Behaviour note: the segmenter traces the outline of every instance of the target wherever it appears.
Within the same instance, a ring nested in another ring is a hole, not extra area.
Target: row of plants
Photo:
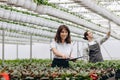
[[[51,17],[47,18],[49,17],[45,17],[36,13],[32,13],[27,11],[21,10],[16,9],[18,8],[14,8],[8,5],[0,5],[0,7],[5,9],[8,10],[14,11],[19,13],[26,14],[30,16],[30,15],[33,16],[40,18],[47,19],[45,20],[51,21],[49,20],[53,21],[64,24],[71,26],[78,27],[76,28],[85,29],[81,27],[82,26],[76,25],[74,24],[69,22],[69,23],[65,21],[61,20],[57,18]]]
[[[55,29],[58,28],[58,25],[62,24],[52,20],[51,22],[51,20],[39,17],[33,15],[28,12],[29,13],[23,13],[23,11],[20,12],[21,11],[18,10],[14,11],[16,10],[7,6],[2,6],[1,4],[0,8],[1,6],[1,16],[2,18],[6,18],[10,20],[13,20],[13,23],[21,25],[27,26],[27,24],[25,24],[25,22],[28,23],[34,24],[34,26],[32,25],[31,27],[30,24],[29,25],[30,27],[38,29],[46,30],[51,32],[55,32]],[[68,27],[72,30],[72,32],[76,33],[79,38],[78,34],[82,34],[80,32],[84,33],[83,32],[85,31],[81,29],[80,31],[80,28],[76,27],[78,28],[71,26]],[[39,27],[42,25],[43,26],[47,26],[48,29],[45,28],[47,27]],[[18,22],[15,21],[22,21],[18,23]],[[9,17],[7,17],[3,16],[5,15]],[[7,14],[4,14],[5,11]],[[38,26],[35,26],[36,24]],[[15,12],[18,11],[19,11],[19,12]],[[23,21],[24,23],[22,23]],[[6,9],[3,9],[4,8]]]
[[[8,21],[10,20],[4,20],[0,19],[1,24],[1,28],[5,29],[6,30],[10,30],[19,31],[23,32],[28,33],[39,35],[41,36],[52,37],[50,35],[48,36],[47,33],[51,34],[53,38],[54,33],[49,32],[51,31],[48,32],[47,30],[43,30],[39,29],[39,30],[34,28],[26,27],[28,26],[19,25],[15,24],[14,23],[14,22]],[[12,23],[13,23],[13,24],[10,24]]]
[[[30,6],[36,5],[36,10],[35,8],[35,10],[32,11],[34,11],[40,14],[42,11],[43,14],[52,15],[53,17],[57,17],[61,19],[67,20],[71,22],[76,24],[85,26],[87,28],[98,31],[98,32],[105,33],[107,32],[107,30],[105,27],[103,30],[103,27],[101,27],[98,25],[88,22],[85,20],[78,17],[74,15],[69,14],[66,12],[62,11],[58,9],[56,9],[52,7],[48,6],[48,1],[47,0],[43,1],[44,0],[33,0],[37,2],[37,4],[39,3],[43,5],[37,5],[35,3],[31,1],[29,1],[29,0],[25,2],[26,1],[17,0],[13,0],[15,1],[8,0],[8,4],[13,4],[17,6],[19,6],[25,8],[29,10],[32,10],[31,8],[33,8]],[[112,31],[111,33],[112,37],[117,38],[115,39],[119,39],[119,35],[115,35],[117,34]],[[28,5],[24,5],[28,2],[29,4],[30,5],[26,4]],[[45,5],[44,3],[45,2]]]
[[[44,15],[44,13],[48,15],[51,15],[55,17],[61,18],[65,20],[68,20],[69,21],[77,24],[86,26],[88,28],[89,27],[91,29],[95,28],[94,29],[96,30],[96,27],[93,26],[97,26],[97,25],[87,22],[83,19],[82,20],[79,18],[73,15],[69,14],[66,13],[68,12],[61,11],[58,9],[52,8],[54,7],[50,7],[47,5],[48,6],[44,6],[44,4],[42,5],[38,5],[35,11],[40,14],[41,14],[41,11]],[[17,6],[19,4],[17,3],[15,3],[13,4]],[[25,4],[23,5],[20,6],[25,8]],[[97,31],[101,32],[102,30],[98,30],[97,28]],[[30,6],[29,4],[29,8],[32,8],[30,7],[34,5],[32,5]],[[36,1],[38,2],[41,2],[41,0]],[[76,18],[75,19],[75,20],[72,19]],[[101,29],[103,27],[99,28]],[[19,2],[19,0],[17,1]],[[24,3],[26,3],[25,1]],[[40,3],[40,4],[41,4],[42,3]],[[28,5],[28,4],[27,3],[27,5]],[[27,7],[27,9],[28,9],[28,8]],[[59,14],[60,14],[60,15],[59,16]],[[86,25],[86,23],[87,23],[87,24]],[[91,27],[92,25],[92,28]],[[103,31],[103,33],[104,33],[104,32]],[[105,31],[105,33],[106,33],[106,32]]]
[[[32,59],[32,61],[28,60],[29,59],[26,59],[22,60],[5,60],[5,64],[0,66],[0,69],[2,73],[3,71],[9,74],[11,79],[13,80],[15,79],[22,80],[26,79],[31,80],[107,80],[107,79],[112,77],[115,76],[115,73],[118,69],[119,71],[120,65],[120,60],[116,60],[100,62],[96,63],[85,63],[84,61],[80,60],[79,60],[75,62],[70,62],[70,67],[68,68],[64,68],[56,67],[52,68],[51,65],[52,60],[47,59],[41,60],[43,59]],[[0,61],[1,64],[3,62],[1,61]]]
[[[65,20],[67,20],[73,23],[84,26],[87,28],[94,30],[95,30],[102,33],[106,33],[108,28],[105,28],[104,26],[104,28],[99,24],[92,23],[90,20],[87,20],[82,17],[80,17],[73,14],[75,13],[71,14],[70,12],[70,15],[68,10],[66,13],[66,11],[59,8],[57,8],[57,6],[52,7],[54,6],[50,7],[49,8],[49,4],[47,0],[45,5],[46,5],[48,6],[44,6],[44,4],[41,4],[41,0],[35,0],[38,5],[39,3],[38,7],[37,12],[41,14],[45,14],[55,17]],[[113,35],[114,31],[113,33],[113,30],[111,35]],[[119,37],[116,36],[116,38],[120,39],[119,38]]]
[[[7,15],[8,17],[9,18],[5,17],[8,19],[12,20],[14,21],[5,20],[1,20],[7,22],[8,23],[20,25],[25,26],[29,26],[30,28],[39,29],[44,31],[53,32],[54,34],[55,31],[50,28],[52,28],[56,26],[57,29],[58,25],[61,25],[58,23],[54,23],[56,22],[46,20],[42,18],[39,18],[34,16],[23,14],[19,14],[17,11],[17,13],[14,11],[11,12],[11,9],[13,9],[6,6],[2,6],[1,4],[0,8],[1,6],[1,13],[2,11],[1,16],[2,18],[6,16],[3,15]],[[81,34],[82,31],[82,33],[85,32],[78,29],[71,26],[70,27],[69,25],[70,29],[72,29],[72,31],[78,34],[73,35],[74,34],[70,34],[74,37],[76,37],[80,38],[80,36],[76,35],[79,34]],[[38,24],[39,26],[28,24],[24,23],[26,22],[34,24]],[[45,27],[40,27],[41,25],[48,26],[47,28]],[[24,22],[15,22],[17,21],[21,21],[21,20]],[[15,30],[10,30],[11,33],[11,31],[16,32]],[[4,14],[4,12],[7,12],[7,14]],[[18,17],[19,15],[19,19]],[[34,35],[36,35],[35,33]],[[4,8],[6,9],[3,9]]]

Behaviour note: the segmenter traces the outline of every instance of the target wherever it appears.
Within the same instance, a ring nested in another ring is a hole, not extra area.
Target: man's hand
[[[107,36],[110,36],[111,32],[109,31],[107,34]]]

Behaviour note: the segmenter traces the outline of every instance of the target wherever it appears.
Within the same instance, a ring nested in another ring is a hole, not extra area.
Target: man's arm
[[[107,39],[111,36],[110,35],[111,32],[110,31],[106,33],[108,34],[103,38],[98,41],[101,45],[102,44],[107,40],[109,40]]]

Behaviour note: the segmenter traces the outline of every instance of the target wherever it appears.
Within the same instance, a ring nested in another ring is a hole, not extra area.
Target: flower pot
[[[0,28],[2,28],[2,22],[0,22]]]
[[[31,5],[32,2],[29,0],[25,0],[25,2],[23,6],[25,7],[23,8],[30,9]]]
[[[26,17],[26,21],[29,23],[31,23],[31,15],[27,15]]]
[[[27,17],[24,13],[21,17],[21,20],[22,22],[26,22]]]
[[[115,73],[115,77],[116,79],[120,78],[120,69],[118,69]]]
[[[17,13],[13,11],[11,11],[9,19],[14,20],[16,19],[17,15]]]
[[[15,24],[11,24],[10,27],[10,29],[15,30],[16,30],[16,25]]]
[[[48,10],[46,6],[42,5],[38,6],[37,5],[36,12],[37,12],[41,14],[46,14],[47,10]]]
[[[8,27],[8,23],[4,22],[2,25],[2,28],[7,29]]]
[[[22,13],[18,13],[20,14],[16,16],[15,20],[20,21],[20,20],[22,16],[21,17]]]
[[[10,15],[10,11],[9,10],[5,10],[4,13],[3,17],[6,19],[9,19]]]
[[[3,18],[4,12],[5,10],[1,8],[0,9],[0,17]]]
[[[9,0],[0,0],[0,2],[7,2]]]
[[[15,26],[15,30],[22,31],[22,30],[21,26],[17,25],[13,25],[14,28]]]
[[[12,24],[10,25],[9,26],[11,30],[16,30],[14,24]]]
[[[41,19],[37,18],[36,17],[35,24],[39,25],[40,24],[40,20]]]
[[[32,1],[30,8],[30,10],[35,11],[37,7],[37,4],[33,2]]]
[[[43,19],[42,18],[38,19],[39,21],[39,25],[44,26],[46,26],[47,22]]]
[[[27,22],[31,23],[33,18],[33,16],[28,15],[26,21],[27,19]]]
[[[16,25],[15,30],[19,31],[19,26]],[[14,25],[13,24],[13,26],[14,26]]]
[[[15,5],[17,2],[17,0],[8,0],[7,3],[11,5]]]
[[[36,19],[35,18],[37,17],[33,16],[31,18],[31,23],[34,23]]]
[[[17,4],[16,2],[17,6],[23,6],[26,0],[17,0]]]

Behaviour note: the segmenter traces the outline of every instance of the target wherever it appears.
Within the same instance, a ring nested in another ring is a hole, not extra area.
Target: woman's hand
[[[69,57],[63,54],[61,57],[64,59],[68,59]]]
[[[75,62],[77,59],[77,58],[72,57],[68,57],[72,60],[71,61]]]

